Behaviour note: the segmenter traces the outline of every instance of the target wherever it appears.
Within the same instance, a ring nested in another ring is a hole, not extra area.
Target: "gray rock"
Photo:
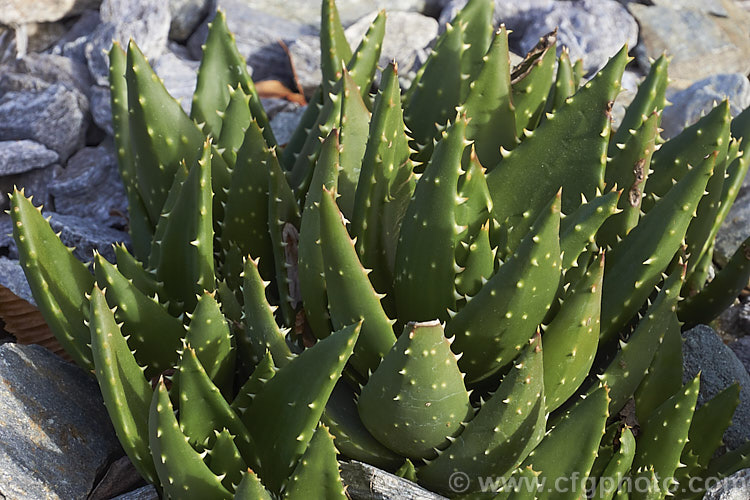
[[[50,22],[57,21],[65,17],[73,16],[88,8],[95,8],[101,0],[35,0],[31,2],[23,0],[4,0],[0,5],[0,23],[7,25],[20,25],[29,23]]]
[[[147,485],[122,495],[116,497],[111,500],[159,500],[159,496],[156,490],[153,485]]]
[[[320,66],[321,62],[320,55],[320,43],[318,35],[305,35],[299,37],[289,45],[289,56],[294,67],[294,71],[302,91],[306,96],[310,97],[321,82],[322,76]]]
[[[665,131],[661,134],[665,138],[671,138],[678,134],[685,127],[698,121],[702,115],[706,114],[717,104],[725,99],[729,99],[731,115],[735,116],[750,105],[750,82],[746,75],[740,73],[714,75],[699,81],[684,90],[668,95],[668,100],[673,104],[664,109],[660,126]]]
[[[197,77],[197,73],[200,63],[196,61],[184,59],[171,52],[167,52],[158,58],[154,64],[154,69],[158,76],[162,79],[164,84],[170,95],[179,101],[184,110],[189,113],[191,108],[192,98],[195,88]]]
[[[169,6],[172,18],[170,27],[169,36],[172,40],[183,42],[187,40],[200,23],[211,11],[215,10],[215,0],[169,0]]]
[[[159,493],[156,492],[156,488],[149,484],[148,486],[143,486],[137,489],[123,495],[117,496],[111,500],[159,500]]]
[[[111,262],[116,262],[112,245],[119,242],[129,243],[129,237],[127,233],[103,225],[99,222],[86,217],[80,217],[73,215],[64,215],[51,212],[45,212],[45,216],[51,216],[50,225],[55,232],[61,232],[60,239],[67,247],[75,247],[73,254],[81,261],[91,261],[95,249]]]
[[[23,270],[18,260],[10,259],[6,257],[0,256],[0,284],[7,288],[16,295],[33,304],[35,304],[34,300]]]
[[[58,41],[60,37],[64,35],[67,31],[67,27],[65,21],[57,21],[55,22],[31,23],[25,25],[27,40],[27,54],[42,52],[48,49]]]
[[[277,114],[284,112],[294,112],[301,107],[298,103],[282,98],[277,98],[261,98],[261,103],[269,119],[273,119]]]
[[[625,70],[622,77],[621,82],[622,89],[615,99],[612,111],[612,127],[616,130],[624,118],[627,108],[636,96],[639,85],[643,77],[640,74],[630,70]]]
[[[0,175],[6,175],[22,173],[33,169],[45,167],[57,162],[59,158],[57,153],[36,142],[29,140],[20,140],[16,141],[0,141]]]
[[[169,29],[171,20],[168,2],[155,2],[148,0],[103,0],[100,10],[100,14],[102,22],[92,34],[85,48],[85,53],[89,69],[97,85],[107,86],[108,82],[108,58],[106,54],[111,48],[113,39],[118,41],[125,47],[131,38],[135,40],[141,50],[147,58],[154,59],[166,51]]]
[[[750,496],[750,469],[745,469],[737,472],[731,476],[723,479],[716,484],[708,488],[702,500],[747,500]]]
[[[91,87],[90,94],[91,115],[95,124],[103,130],[110,136],[114,135],[111,112],[111,94],[109,88],[96,85]]]
[[[49,193],[53,200],[55,211],[63,215],[73,215],[94,220],[107,225],[122,224],[126,221],[120,216],[112,216],[113,213],[127,213],[127,198],[119,176],[116,157],[112,143],[107,142],[97,147],[83,148],[69,159],[66,168],[58,170],[54,180],[49,186]]]
[[[7,255],[8,259],[18,260],[18,255],[12,235],[13,229],[12,221],[10,215],[4,212],[0,212],[0,247],[3,255]]]
[[[640,44],[635,54],[642,67],[649,67],[649,58],[657,58],[665,51],[671,58],[669,72],[673,87],[685,88],[694,82],[714,74],[729,73],[740,73],[747,74],[750,70],[750,60],[746,57],[750,49],[750,39],[747,35],[747,28],[750,24],[750,14],[739,7],[730,0],[719,0],[730,15],[726,17],[717,17],[698,10],[688,9],[676,9],[658,5],[650,6],[633,3],[629,4],[628,8],[640,25]]]
[[[721,266],[725,265],[740,246],[743,241],[750,235],[750,193],[743,187],[718,232],[715,240],[714,257],[714,261]]]
[[[7,498],[36,498],[59,499],[86,498],[98,476],[113,459],[123,453],[111,425],[96,382],[88,373],[56,356],[40,346],[27,346],[9,343],[0,345],[0,447],[0,496]]]
[[[83,145],[88,120],[80,105],[77,93],[67,88],[64,84],[56,83],[38,92],[7,92],[0,99],[0,140],[16,140],[29,139],[40,143],[57,152],[61,160],[65,161],[71,154]]]
[[[145,484],[145,480],[140,475],[127,455],[123,457],[112,463],[102,478],[88,497],[87,500],[107,500],[125,493],[129,493]]]
[[[421,63],[426,60],[432,43],[438,33],[438,24],[436,20],[416,12],[394,11],[387,13],[385,38],[383,42],[381,56],[378,65],[382,68],[386,67],[393,59],[398,63],[399,76],[410,76],[409,82]],[[352,47],[357,47],[378,12],[374,12],[362,18],[345,30],[346,37]]]
[[[270,125],[279,144],[285,144],[289,141],[299,122],[306,108],[307,107],[300,107],[293,111],[283,111],[275,115],[271,120]]]
[[[55,44],[50,50],[51,54],[61,55],[76,61],[81,64],[86,65],[85,46],[88,42],[90,36],[101,22],[101,20],[98,10],[85,10],[75,23]]]
[[[698,406],[701,406],[722,390],[738,381],[740,385],[740,402],[735,412],[731,426],[727,430],[724,435],[724,441],[729,449],[734,449],[743,444],[750,438],[750,375],[731,349],[725,345],[713,329],[705,325],[699,325],[683,333],[683,382],[685,383],[693,379],[701,371],[700,392],[698,398]]]
[[[614,0],[582,0],[574,2],[556,2],[541,15],[537,15],[524,27],[524,34],[520,41],[521,52],[529,52],[538,42],[540,37],[558,28],[558,48],[560,51],[563,45],[569,48],[571,60],[583,59],[584,67],[587,73],[598,70],[625,44],[632,48],[638,41],[638,25],[626,8]]]
[[[517,42],[523,38],[526,32],[526,27],[537,17],[543,14],[555,5],[555,0],[521,0],[515,1],[495,0],[493,23],[497,26],[502,23],[513,31],[509,36],[512,46],[517,49]],[[439,20],[441,27],[441,33],[445,24],[453,19],[460,9],[466,5],[467,0],[449,0],[442,11]]]
[[[729,343],[729,348],[733,351],[737,358],[742,362],[746,369],[750,372],[750,337],[746,336],[738,339],[730,344]]]
[[[654,5],[668,7],[674,9],[684,9],[701,11],[707,14],[725,17],[729,15],[721,0],[650,0]]]
[[[424,61],[428,54],[431,43],[437,35],[438,25],[434,19],[415,12],[395,11],[387,13],[386,30],[379,63],[380,68],[386,67],[394,58],[398,63],[400,76],[413,76],[416,70],[415,65]],[[321,82],[319,35],[300,36],[289,45],[289,51],[297,78],[305,95],[310,96]],[[378,12],[371,12],[358,20],[344,31],[351,47],[356,49]],[[407,78],[404,83],[408,83],[412,78]]]
[[[0,210],[7,210],[9,207],[9,200],[6,194],[12,192],[14,187],[23,188],[26,196],[33,196],[35,203],[46,205],[49,203],[48,188],[49,183],[54,179],[55,171],[60,166],[53,164],[42,168],[38,168],[22,173],[0,177]]]
[[[30,54],[14,60],[5,64],[0,73],[0,94],[15,91],[40,91],[58,83],[75,94],[80,108],[85,112],[89,110],[89,103],[87,95],[91,82],[86,66],[66,57],[50,54]]]
[[[311,26],[299,23],[285,17],[276,16],[250,6],[250,3],[244,0],[219,0],[218,6],[229,14],[227,18],[227,25],[234,34],[238,49],[253,69],[252,76],[257,81],[268,79],[277,79],[287,82],[292,81],[292,74],[285,51],[279,43],[279,39],[288,45],[298,38],[307,35],[317,35],[318,29]],[[205,42],[208,33],[207,22],[204,22],[189,39],[187,45],[192,58],[200,59],[202,55],[201,45]],[[289,14],[294,8],[286,3],[282,6]],[[315,24],[319,23],[319,12],[312,20]]]
[[[16,37],[14,31],[15,30],[0,25],[0,65],[17,58],[17,53]]]
[[[342,24],[346,27],[370,12],[384,9],[389,13],[399,10],[403,11],[422,12],[426,10],[436,11],[445,0],[348,0],[336,2]],[[273,16],[290,20],[296,23],[313,27],[317,30],[320,25],[321,6],[319,2],[307,0],[288,0],[281,2],[274,0],[240,0],[245,4],[260,12]],[[223,0],[219,0],[219,7],[223,4]]]

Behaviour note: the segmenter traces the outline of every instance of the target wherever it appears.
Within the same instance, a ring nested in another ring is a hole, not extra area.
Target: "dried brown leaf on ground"
[[[281,82],[277,80],[264,80],[255,84],[258,95],[262,98],[282,98],[299,104],[303,106],[307,104],[306,100],[302,94],[293,91],[287,87]]]
[[[23,344],[36,344],[41,345],[64,359],[68,361],[73,361],[57,341],[37,307],[15,294],[5,286],[0,285],[0,317],[5,323],[5,331],[15,336],[18,343]]]

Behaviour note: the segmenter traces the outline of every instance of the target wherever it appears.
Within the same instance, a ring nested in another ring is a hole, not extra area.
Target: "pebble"
[[[29,23],[51,22],[75,15],[88,8],[96,8],[101,0],[36,0],[32,1],[24,0],[4,0],[0,12],[0,23],[10,26],[22,25]]]
[[[703,500],[747,500],[750,496],[750,469],[743,469],[728,477],[723,479],[719,482],[708,489],[703,497]]]
[[[215,9],[215,0],[168,0],[171,17],[171,21],[169,33],[170,39],[182,42],[186,41],[204,18]]]
[[[299,107],[295,110],[291,111],[283,111],[275,115],[271,120],[270,124],[278,143],[281,144],[285,144],[289,141],[297,126],[306,108],[307,107]]]
[[[50,50],[51,54],[61,55],[85,65],[87,64],[85,52],[85,47],[89,40],[90,36],[99,25],[102,22],[98,10],[85,10],[65,35],[64,34]]]
[[[698,406],[701,406],[722,390],[736,382],[740,382],[740,402],[735,412],[731,426],[727,430],[724,435],[724,442],[730,450],[738,447],[750,438],[750,375],[743,364],[735,355],[731,349],[724,344],[718,334],[711,328],[705,325],[699,325],[683,333],[683,383],[687,383],[695,377],[700,370],[701,374],[700,392],[698,398]]]
[[[17,141],[0,141],[0,176],[22,173],[30,170],[48,166],[57,162],[59,158],[58,154],[39,143],[29,140],[19,140]]]
[[[219,0],[218,6],[227,13],[227,25],[234,34],[238,50],[252,68],[252,76],[257,81],[268,79],[277,79],[287,83],[292,82],[292,74],[286,54],[279,40],[288,45],[301,36],[318,34],[317,28],[271,14],[259,9],[242,0]],[[202,45],[206,39],[208,31],[207,23],[203,22],[187,42],[191,57],[197,60],[202,56]],[[293,10],[288,5],[284,4],[289,13]],[[319,14],[313,19],[318,20]]]
[[[422,12],[431,10],[436,12],[445,2],[444,0],[342,0],[337,1],[337,7],[342,24],[347,27],[371,11],[384,9],[390,13],[400,10],[405,11]],[[248,4],[259,11],[270,15],[290,20],[303,25],[311,26],[317,30],[320,25],[321,5],[320,1],[300,0],[288,0],[281,2],[274,0],[244,0],[243,3]],[[219,5],[222,6],[223,0],[219,0]]]
[[[730,73],[710,76],[693,84],[685,90],[679,91],[667,96],[672,105],[665,108],[662,115],[661,126],[663,130],[662,137],[669,138],[676,136],[683,128],[696,122],[716,105],[725,99],[729,99],[731,115],[735,116],[750,105],[750,82],[745,74],[738,73]]]
[[[100,10],[101,23],[90,36],[85,48],[85,54],[90,72],[98,85],[104,86],[108,85],[108,79],[109,67],[107,53],[111,48],[113,40],[119,41],[125,47],[131,38],[136,41],[140,49],[148,59],[155,59],[166,51],[171,19],[168,2],[156,2],[149,0],[103,0]]]
[[[522,52],[529,52],[538,42],[540,37],[557,28],[558,54],[565,45],[569,50],[571,60],[582,59],[586,73],[592,73],[603,67],[612,56],[626,44],[632,48],[638,43],[638,25],[635,20],[621,4],[614,0],[581,0],[574,2],[559,1],[542,13],[538,12],[526,26],[519,44]]]
[[[90,89],[90,99],[92,119],[96,125],[106,132],[108,136],[113,137],[114,135],[111,112],[111,94],[109,88],[95,85]]]
[[[434,19],[415,12],[394,11],[387,12],[385,36],[378,65],[382,69],[395,59],[399,66],[399,76],[407,77],[403,83],[408,83],[416,72],[416,65],[424,62],[429,54],[430,47],[438,32],[438,24]],[[289,47],[290,56],[298,79],[305,95],[310,96],[321,82],[320,57],[320,43],[318,35],[309,35],[297,38]],[[355,50],[378,13],[371,12],[358,20],[344,31],[351,48]]]
[[[41,346],[6,343],[0,346],[0,441],[0,497],[19,499],[61,499],[86,498],[98,477],[108,464],[123,453],[110,422],[95,380],[92,376],[76,366],[63,360]]]
[[[744,336],[729,344],[728,343],[729,348],[733,351],[736,356],[743,364],[748,372],[750,372],[750,337]]]
[[[18,260],[10,259],[0,255],[0,284],[8,289],[19,297],[35,305],[34,300],[23,270]]]
[[[129,244],[129,235],[125,232],[103,225],[99,221],[86,217],[81,217],[74,215],[66,215],[49,212],[45,212],[45,216],[51,216],[50,224],[55,233],[60,232],[60,239],[67,247],[76,247],[73,253],[80,261],[88,262],[93,258],[94,250],[98,252],[111,262],[115,262],[115,256],[112,244],[120,242]]]
[[[154,63],[154,70],[161,79],[170,95],[179,101],[185,112],[189,114],[191,107],[193,94],[195,89],[197,77],[197,73],[200,63],[199,61],[185,59],[170,51],[158,58]]]
[[[728,73],[750,73],[750,60],[747,56],[750,51],[750,39],[747,35],[747,28],[750,24],[750,14],[729,0],[720,0],[721,5],[729,12],[729,17],[719,17],[699,10],[658,5],[649,6],[636,3],[629,3],[628,8],[640,25],[640,45],[635,54],[640,65],[645,68],[649,66],[649,58],[655,59],[665,52],[672,57],[669,67],[669,73],[673,87],[684,88],[696,81],[715,74]]]
[[[726,218],[719,229],[715,242],[714,255],[714,261],[720,266],[725,265],[731,258],[735,252],[746,238],[750,235],[750,192],[743,187],[731,208]]]
[[[52,198],[55,212],[64,215],[71,215],[92,219],[97,222],[110,226],[118,223],[122,225],[125,221],[123,215],[111,215],[114,213],[127,214],[127,198],[120,179],[114,147],[109,141],[99,146],[83,148],[70,158],[65,168],[59,168],[54,180],[49,184],[49,192]]]
[[[61,83],[55,83],[40,91],[26,92],[15,91],[7,92],[0,99],[0,137],[4,140],[19,140],[28,139],[38,142],[55,151],[59,156],[61,161],[65,161],[68,157],[83,146],[88,119],[80,105],[77,94]]]

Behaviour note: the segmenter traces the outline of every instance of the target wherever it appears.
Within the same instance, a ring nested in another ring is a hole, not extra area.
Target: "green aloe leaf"
[[[192,120],[187,116],[178,102],[170,96],[142,53],[133,40],[128,44],[126,78],[127,84],[129,116],[129,138],[135,165],[136,181],[151,223],[155,227],[160,221],[160,217],[176,172],[183,161],[189,167],[201,158],[202,147],[205,140],[203,134]]]
[[[439,322],[433,321],[424,323],[409,323],[363,388],[358,401],[359,414],[365,426],[375,438],[389,448],[400,454],[413,459],[431,458],[435,456],[435,449],[445,447],[449,438],[457,434],[462,428],[462,424],[473,413],[455,355],[451,352],[450,345]]]
[[[523,140],[525,130],[530,131],[535,129],[541,120],[554,76],[554,70],[556,59],[556,33],[550,33],[540,39],[539,43],[530,51],[519,65],[513,72],[512,77],[513,102],[516,110],[515,117],[516,135]]]
[[[235,443],[245,462],[254,467],[258,462],[258,452],[248,431],[240,418],[223,397],[218,387],[214,385],[198,357],[196,350],[186,342],[178,369],[180,410],[180,429],[194,447],[210,448],[216,432],[226,429],[235,437]]]
[[[392,327],[392,322],[385,313],[380,302],[380,296],[375,291],[357,257],[353,242],[349,237],[333,197],[333,193],[324,192],[320,204],[320,236],[329,302],[329,308],[332,324],[335,329],[340,329],[347,325],[362,322],[361,332],[350,363],[360,377],[366,378],[369,371],[375,370],[383,357],[391,348],[396,340]]]
[[[208,135],[218,138],[222,130],[222,119],[217,112],[225,110],[230,99],[230,88],[241,87],[244,94],[250,97],[249,108],[252,116],[259,124],[268,147],[276,146],[276,141],[254,85],[247,70],[247,64],[237,49],[233,35],[229,31],[223,11],[219,10],[211,23],[199,69],[197,82],[191,109],[191,118],[199,123],[205,123],[204,132]]]
[[[508,32],[503,24],[495,35],[491,46],[484,59],[484,63],[476,80],[471,83],[469,93],[463,106],[469,120],[466,136],[469,140],[473,140],[479,160],[484,166],[494,166],[501,160],[500,147],[509,150],[516,146],[517,140],[515,126],[515,109],[513,105],[510,75],[510,64],[508,46]]]
[[[515,148],[487,173],[487,182],[493,201],[493,215],[500,223],[505,222],[511,229],[522,220],[524,213],[529,213],[532,221],[562,185],[562,212],[568,214],[581,205],[581,194],[592,200],[603,186],[605,161],[610,122],[605,112],[619,89],[619,83],[627,58],[625,50],[620,50],[598,74]],[[579,116],[588,116],[592,119],[580,120]],[[523,231],[513,239],[519,241]],[[560,147],[549,148],[550,143]]]
[[[612,251],[608,252],[603,286],[602,329],[602,340],[605,344],[613,341],[622,327],[636,314],[661,279],[663,272],[681,246],[685,234],[713,171],[716,155],[711,155],[700,164],[690,169],[687,175],[670,190],[668,194],[659,201]]]
[[[556,425],[550,429],[542,441],[528,456],[522,466],[532,466],[534,470],[540,471],[543,479],[550,482],[562,477],[568,478],[577,477],[582,479],[568,485],[567,491],[556,491],[552,488],[542,489],[535,498],[542,499],[552,498],[556,500],[577,499],[584,495],[585,480],[594,462],[599,444],[604,433],[606,420],[609,415],[607,410],[609,402],[607,387],[601,387],[586,397],[577,401],[575,405],[559,419]],[[567,443],[577,442],[575,449],[570,448]]]
[[[543,370],[543,359],[540,338],[538,334],[522,351],[510,372],[505,376],[496,392],[482,404],[474,418],[464,425],[464,429],[438,457],[419,469],[418,475],[420,482],[438,491],[451,494],[449,478],[457,472],[470,473],[468,490],[480,490],[479,480],[488,477],[508,476],[539,443],[544,436],[546,414],[544,401]]]
[[[641,129],[645,117],[649,117],[654,113],[660,113],[666,105],[666,100],[665,96],[668,83],[667,71],[669,60],[666,55],[662,55],[652,64],[646,77],[641,83],[633,100],[627,108],[625,115],[618,129],[614,134],[610,146],[610,156],[614,153],[616,146],[626,142],[631,131]]]
[[[600,254],[589,267],[586,273],[573,287],[564,298],[560,309],[550,324],[545,327],[542,342],[544,349],[544,377],[547,411],[551,412],[573,395],[584,380],[593,364],[599,340],[599,325],[601,305],[601,286],[604,270],[604,255]]]
[[[332,390],[352,352],[359,333],[359,324],[347,327],[318,342],[312,347],[304,351],[285,366],[272,378],[265,383],[262,390],[254,397],[252,405],[242,416],[242,420],[250,431],[259,457],[260,465],[259,473],[268,489],[278,494],[300,458],[308,447]]]
[[[222,485],[221,478],[214,474],[204,461],[202,455],[192,447],[181,430],[179,425],[163,379],[161,379],[154,392],[149,411],[148,429],[149,445],[158,477],[166,495],[171,498],[180,498],[191,497],[195,498],[232,499],[232,494]]]
[[[661,405],[645,422],[641,422],[641,431],[637,439],[637,444],[633,467],[634,471],[652,470],[660,485],[665,483],[666,478],[672,478],[680,463],[680,457],[687,441],[691,422],[697,399],[700,380],[700,374]],[[647,494],[641,491],[633,491],[632,498],[648,498]],[[646,472],[641,472],[638,476],[643,476]]]
[[[199,299],[196,307],[191,317],[186,336],[187,343],[194,348],[200,361],[213,383],[221,390],[222,394],[226,397],[233,393],[233,388],[236,352],[229,326],[220,307],[213,294],[204,292]]]
[[[396,255],[396,272],[394,284],[396,305],[399,318],[404,321],[427,321],[437,318],[446,321],[449,308],[453,309],[455,304],[454,288],[456,248],[458,235],[465,228],[459,227],[456,219],[458,184],[461,173],[461,160],[468,142],[465,138],[467,123],[466,116],[460,116],[445,132],[417,185],[403,220]],[[431,287],[425,287],[425,283],[431,283]]]
[[[105,291],[108,302],[116,308],[114,314],[117,321],[122,324],[123,334],[129,337],[130,344],[139,363],[146,367],[146,377],[150,379],[156,377],[162,372],[175,366],[179,358],[178,351],[182,344],[182,339],[186,333],[181,320],[170,315],[165,308],[154,298],[145,295],[136,288],[133,283],[120,273],[117,267],[111,264],[98,253],[94,259],[94,269],[98,287]]]
[[[449,337],[456,336],[452,347],[454,351],[462,354],[459,364],[468,384],[473,384],[492,375],[512,361],[517,355],[519,349],[531,338],[544,317],[556,293],[560,279],[561,264],[559,243],[560,199],[558,194],[551,199],[514,255],[507,260],[475,296],[468,299],[465,305],[447,324],[446,331]]]
[[[324,338],[330,334],[331,329],[324,273],[323,257],[320,240],[320,225],[319,204],[324,189],[334,190],[337,183],[340,165],[338,129],[333,129],[322,145],[321,153],[316,163],[301,220],[298,261],[300,291],[304,306],[306,318],[316,338]]]
[[[89,345],[90,339],[89,330],[84,323],[88,315],[88,302],[86,296],[94,285],[94,278],[85,265],[73,256],[73,251],[63,244],[42,215],[41,208],[33,205],[31,198],[27,198],[22,190],[15,188],[10,197],[10,213],[13,223],[13,236],[18,249],[20,262],[36,303],[45,321],[62,347],[80,367],[90,371],[94,366]]]
[[[316,498],[333,500],[337,499],[342,500],[348,499],[339,475],[338,463],[336,459],[337,452],[334,443],[333,437],[325,426],[319,425],[314,433],[307,449],[298,461],[297,465],[284,486],[283,498],[287,500],[304,500]]]
[[[376,291],[387,294],[392,301],[393,280],[395,269],[395,255],[402,219],[415,188],[416,179],[412,172],[413,168],[400,103],[401,99],[396,64],[392,63],[384,70],[370,123],[368,142],[363,159],[356,191],[350,229],[352,236],[357,238],[356,248],[363,267],[374,270],[370,276]],[[386,304],[387,310],[391,313],[396,306]]]
[[[109,74],[113,129],[120,176],[128,199],[128,228],[132,243],[134,253],[142,262],[146,263],[156,222],[150,219],[141,193],[138,187],[134,153],[131,147],[127,82],[125,77],[127,65],[125,52],[116,40],[109,52]]]
[[[144,375],[144,368],[137,363],[119,327],[102,291],[96,285],[91,293],[90,314],[91,349],[95,367],[95,374],[101,390],[104,403],[117,436],[124,450],[140,474],[149,481],[157,483],[157,475],[149,449],[148,430],[149,409],[153,392],[151,386]]]

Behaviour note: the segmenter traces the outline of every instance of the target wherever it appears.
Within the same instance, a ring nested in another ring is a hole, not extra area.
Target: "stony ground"
[[[189,110],[198,62],[210,19],[217,6],[227,12],[228,23],[256,81],[273,80],[309,96],[319,82],[319,2],[306,0],[69,0],[0,0],[0,190],[7,192],[15,185],[24,186],[45,208],[53,227],[82,260],[88,260],[96,249],[112,260],[111,242],[126,241],[127,206],[113,151],[106,55],[113,39],[125,43],[132,36],[149,58],[170,92]],[[669,100],[673,103],[663,114],[664,135],[671,137],[727,96],[734,114],[750,105],[750,3],[746,0],[496,0],[495,22],[512,28],[511,49],[519,55],[535,45],[539,37],[557,27],[559,40],[592,73],[626,42],[633,57],[623,80],[624,89],[615,106],[615,119],[633,95],[651,60],[666,51],[671,56]],[[85,498],[100,484],[92,498],[106,498],[139,486],[115,439],[90,378],[40,348],[11,345],[0,346],[0,452],[0,498]],[[726,441],[731,448],[750,436],[750,300],[744,296],[713,325],[721,335],[704,326],[685,333],[685,378],[703,369],[702,400],[737,379],[743,383],[742,403]],[[432,41],[467,0],[338,0],[339,8],[349,41],[356,44],[379,8],[388,9],[388,21],[381,66],[396,58],[405,85],[428,54]],[[750,185],[747,181],[718,237],[715,260],[721,266],[750,232]],[[8,215],[0,215],[0,283],[21,297],[33,302],[18,262]],[[304,108],[295,99],[267,98],[263,100],[280,143],[289,136]],[[154,491],[146,489],[126,498],[151,498]],[[0,330],[0,342],[13,339]],[[52,462],[61,464],[54,470],[47,465]],[[0,208],[8,208],[4,196]]]

